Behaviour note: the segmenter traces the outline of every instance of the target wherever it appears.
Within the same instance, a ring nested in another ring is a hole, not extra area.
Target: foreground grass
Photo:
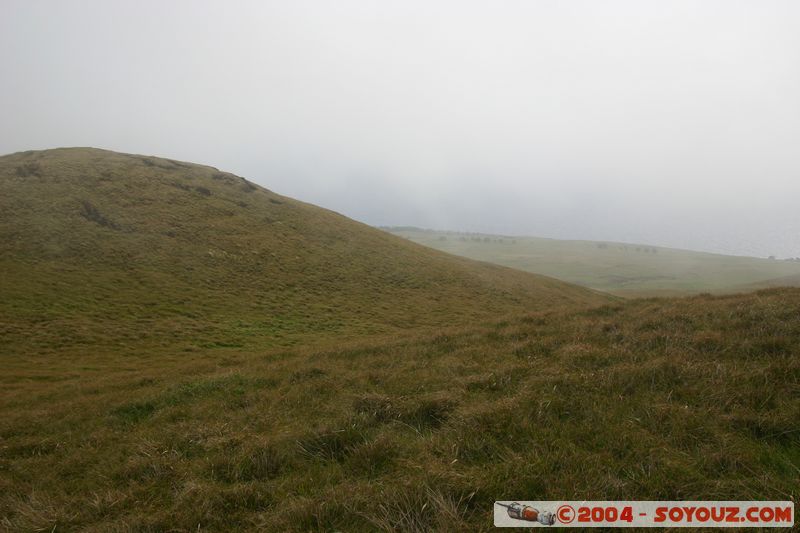
[[[107,353],[41,360],[34,369],[17,368],[3,376],[0,409],[0,526],[12,530],[164,531],[249,530],[291,531],[362,530],[491,530],[492,502],[497,499],[797,499],[800,481],[800,290],[785,289],[740,296],[631,301],[579,311],[543,311],[470,329],[455,329],[413,338],[374,339],[357,344],[263,352],[211,348],[182,358],[158,350],[119,362]]]

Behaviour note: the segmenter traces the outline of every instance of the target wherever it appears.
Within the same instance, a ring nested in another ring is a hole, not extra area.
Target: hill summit
[[[570,304],[603,303],[605,296],[555,280],[444,254],[362,224],[331,211],[273,193],[241,177],[211,167],[148,156],[131,155],[90,148],[65,148],[0,156],[0,306],[7,349],[62,350],[84,346],[181,345],[185,350],[253,344],[271,346],[287,345],[311,338],[397,332],[414,328],[465,324],[476,320]]]

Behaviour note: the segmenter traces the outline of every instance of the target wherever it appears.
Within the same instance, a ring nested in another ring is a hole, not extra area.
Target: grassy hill
[[[787,276],[769,279],[736,287],[739,292],[753,291],[767,288],[786,287],[800,287],[800,274]]]
[[[499,315],[572,303],[598,303],[604,297],[554,280],[450,256],[415,245],[332,212],[272,193],[240,177],[209,167],[157,158],[80,148],[18,153],[0,158],[0,349],[29,355],[33,353],[95,350],[102,347],[139,352],[143,346],[171,345],[179,352],[221,347],[288,345],[304,340],[392,332],[469,322]]]
[[[621,300],[548,278],[444,254],[272,192],[214,168],[85,148],[16,154],[0,158],[0,520],[0,531],[489,531],[496,499],[797,499],[800,483],[800,289],[771,289],[741,296]]]
[[[135,360],[125,361],[126,370],[97,372],[68,366],[34,378],[4,376],[0,423],[0,530],[158,531],[489,531],[494,499],[645,499],[796,500],[800,489],[800,289],[783,289],[738,296],[633,300],[582,311],[552,310],[404,339],[392,338],[270,352],[234,351],[213,362],[203,357],[166,358],[159,366]]]
[[[421,244],[453,254],[553,277],[572,283],[623,296],[661,296],[684,295],[703,292],[727,293],[773,286],[778,282],[796,286],[800,273],[800,262],[723,255],[643,245],[608,242],[562,240],[528,237],[517,237],[424,230],[416,228],[385,228],[390,232]]]

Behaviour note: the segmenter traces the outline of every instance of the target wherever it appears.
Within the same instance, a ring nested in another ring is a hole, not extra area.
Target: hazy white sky
[[[632,241],[742,254],[800,256],[800,2],[791,0],[589,1],[297,1],[268,2],[1,0],[0,19],[0,153],[65,146],[93,146],[205,163],[240,174],[277,192],[327,207],[368,223],[573,238]]]

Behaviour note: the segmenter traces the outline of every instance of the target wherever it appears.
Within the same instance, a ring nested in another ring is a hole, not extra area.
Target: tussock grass
[[[230,483],[264,480],[276,478],[286,466],[288,462],[281,452],[271,446],[267,445],[239,453],[222,454],[209,464],[209,474],[214,480]]]
[[[345,530],[489,530],[494,499],[795,499],[800,488],[800,291],[785,289],[740,296],[634,301],[601,310],[538,312],[477,327],[455,328],[413,339],[381,338],[333,346],[231,354],[236,367],[207,364],[203,358],[174,358],[152,369],[147,358],[120,373],[106,367],[67,382],[16,379],[3,391],[0,427],[0,515],[7,529],[174,530]]]
[[[431,531],[454,532],[469,530],[469,501],[473,495],[456,495],[442,492],[428,486],[414,486],[401,489],[378,505],[376,511],[365,516],[378,531],[390,532],[401,531],[420,533]]]

